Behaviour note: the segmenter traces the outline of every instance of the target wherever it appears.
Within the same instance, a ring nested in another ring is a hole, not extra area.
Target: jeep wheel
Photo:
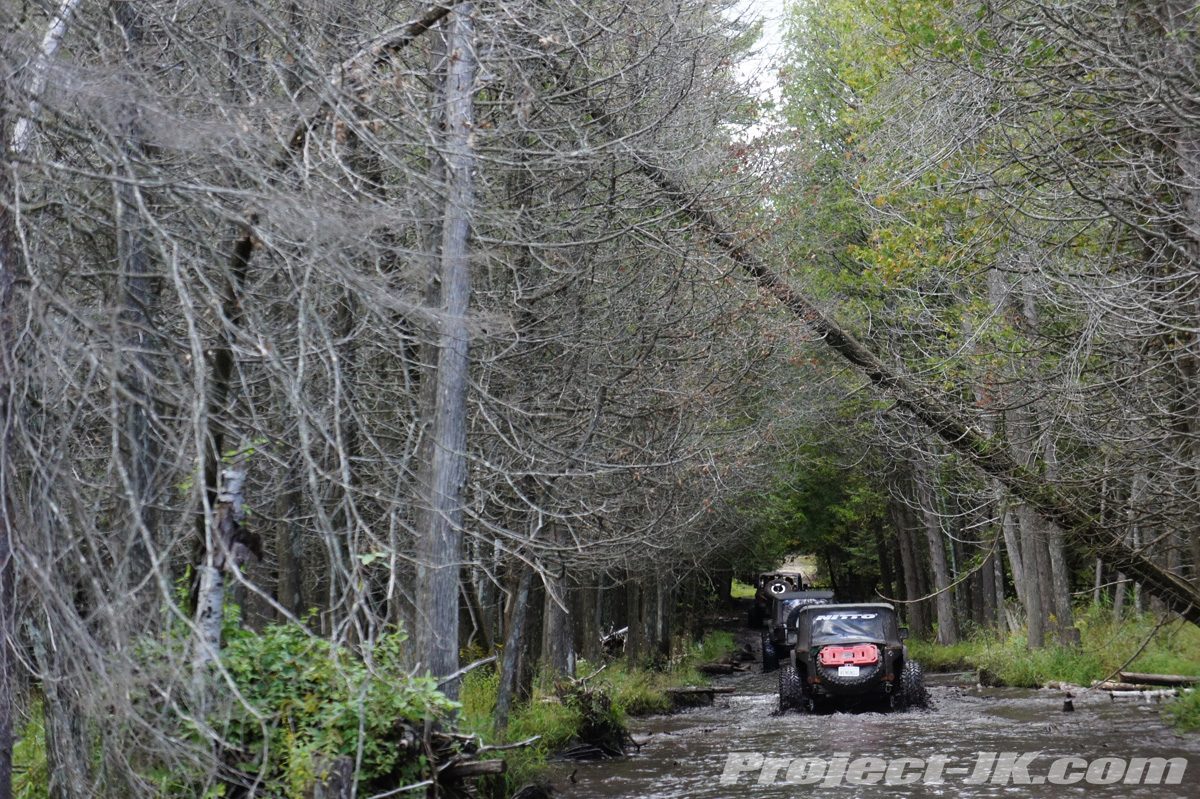
[[[779,668],[780,654],[771,638],[770,630],[764,629],[761,634],[762,668],[762,673],[769,673]]]
[[[807,698],[805,694],[803,683],[794,665],[789,662],[779,667],[779,694],[780,710],[796,709],[807,710]]]
[[[917,661],[906,660],[900,675],[900,704],[904,707],[913,707],[924,708],[928,706],[929,698],[924,683],[923,669]]]

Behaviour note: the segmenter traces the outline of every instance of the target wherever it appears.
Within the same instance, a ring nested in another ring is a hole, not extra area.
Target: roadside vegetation
[[[1147,615],[1135,616],[1118,623],[1111,620],[1111,611],[1105,608],[1092,608],[1079,614],[1077,626],[1081,634],[1080,647],[1053,646],[1030,651],[1023,630],[1001,637],[993,631],[982,631],[954,645],[943,646],[930,641],[910,640],[909,650],[931,671],[979,670],[995,685],[1036,688],[1054,680],[1088,687],[1092,681],[1113,678],[1117,670],[1184,675],[1200,675],[1200,629],[1183,621],[1172,621],[1155,630],[1157,620]]]
[[[982,630],[952,645],[941,645],[929,640],[909,640],[909,651],[931,672],[977,670],[983,683],[996,686],[1039,688],[1055,681],[1087,687],[1097,680],[1118,680],[1117,671],[1200,676],[1200,629],[1186,622],[1174,620],[1159,626],[1159,620],[1147,614],[1132,616],[1119,622],[1113,621],[1111,608],[1094,606],[1078,613],[1076,625],[1081,639],[1078,648],[1057,645],[1031,650],[1023,630],[1002,636],[991,630]],[[1164,715],[1180,730],[1200,730],[1200,701],[1195,690],[1168,705]]]
[[[204,798],[258,792],[287,799],[320,791],[332,756],[352,794],[397,794],[439,772],[421,758],[475,744],[434,730],[460,727],[513,748],[514,781],[575,740],[620,735],[627,717],[665,709],[669,686],[693,682],[722,639],[678,650],[716,598],[748,597],[752,575],[805,551],[822,582],[843,599],[897,599],[930,665],[968,666],[1010,686],[1101,679],[1120,666],[1199,674],[1200,633],[1175,621],[1154,629],[1167,606],[1200,625],[1200,332],[1196,325],[1200,190],[1199,30],[1190,4],[1043,0],[792,0],[771,70],[779,80],[767,101],[741,68],[761,28],[732,1],[410,0],[96,3],[0,2],[0,276],[0,555],[0,797],[7,797],[13,756],[18,784],[60,799]],[[605,635],[620,629],[629,659],[601,666]],[[1170,711],[1180,728],[1200,728],[1194,694]],[[491,719],[497,695],[514,699],[502,730]],[[463,666],[500,650],[514,656],[466,674]]]
[[[507,729],[497,732],[493,720],[500,674],[491,665],[471,671],[463,681],[458,706],[435,689],[434,680],[408,675],[399,665],[398,654],[408,638],[401,632],[388,633],[373,647],[370,665],[350,651],[337,651],[325,641],[289,625],[273,625],[256,634],[238,630],[235,614],[229,614],[225,666],[243,702],[230,701],[211,709],[208,722],[221,731],[224,746],[266,777],[261,786],[267,795],[300,799],[335,757],[360,757],[363,786],[421,782],[428,764],[407,744],[429,718],[448,731],[477,736],[486,745],[503,745],[532,740],[531,744],[484,755],[507,760],[508,773],[488,787],[488,795],[507,796],[518,786],[537,780],[552,757],[571,746],[606,736],[618,747],[627,742],[627,719],[672,710],[668,689],[709,684],[697,666],[722,659],[734,649],[733,636],[725,631],[708,632],[700,641],[683,647],[661,668],[632,664],[621,656],[600,664],[578,663],[578,680],[539,674],[529,699],[514,707]],[[43,703],[38,698],[26,709],[14,749],[14,796],[23,799],[45,799],[49,796]],[[206,795],[203,775],[179,764],[167,770],[147,765],[141,776],[163,796]],[[158,648],[164,660],[178,640]],[[201,732],[194,726],[176,733],[197,736]]]
[[[661,668],[632,664],[623,657],[596,664],[580,661],[576,667],[577,679],[554,678],[544,673],[536,678],[530,700],[514,709],[506,729],[498,731],[495,726],[495,710],[499,680],[498,671],[490,666],[475,670],[464,678],[461,694],[460,730],[480,736],[490,743],[502,745],[537,739],[527,746],[504,752],[509,769],[506,778],[509,789],[538,778],[551,758],[573,744],[587,743],[587,727],[623,731],[629,718],[671,711],[673,705],[667,691],[672,688],[709,685],[709,679],[698,670],[699,665],[720,660],[734,650],[733,636],[725,631],[711,631],[697,642],[683,648]]]

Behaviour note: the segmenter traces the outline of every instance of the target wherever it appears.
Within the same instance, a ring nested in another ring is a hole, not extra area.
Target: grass
[[[1194,690],[1182,696],[1166,708],[1165,713],[1168,719],[1178,730],[1186,732],[1195,732],[1200,731],[1200,690]]]
[[[747,584],[735,579],[732,581],[730,594],[733,599],[753,599],[756,594],[756,590],[754,586]]]
[[[504,757],[508,764],[508,783],[512,787],[535,780],[545,768],[548,756],[573,742],[584,720],[578,709],[561,700],[561,693],[551,680],[537,679],[530,701],[514,706],[507,730],[498,735],[494,726],[494,712],[499,680],[498,672],[494,669],[477,669],[465,676],[460,693],[461,708],[459,723],[460,731],[480,735],[490,743],[512,743],[540,735],[540,739],[532,746],[505,752]],[[719,659],[735,649],[733,635],[723,631],[710,632],[702,641],[688,647],[664,669],[658,670],[632,666],[623,660],[611,661],[597,674],[598,667],[580,660],[577,671],[581,678],[588,678],[589,685],[601,688],[611,701],[616,718],[623,724],[630,717],[666,712],[671,708],[668,688],[705,684],[706,680],[696,668],[699,664]]]
[[[1078,649],[1053,646],[1031,651],[1022,632],[1001,639],[991,634],[978,635],[958,644],[947,646],[916,640],[908,642],[910,653],[931,672],[979,669],[992,684],[1036,688],[1054,680],[1087,686],[1093,681],[1111,677],[1118,670],[1200,676],[1200,628],[1183,621],[1175,621],[1164,625],[1145,643],[1158,621],[1148,615],[1129,619],[1119,624],[1112,622],[1109,609],[1090,608],[1080,613],[1076,622],[1081,634],[1081,645]],[[1182,729],[1200,729],[1200,698],[1193,692],[1170,706],[1171,720]],[[1146,647],[1127,664],[1144,642]]]
[[[35,699],[30,705],[25,723],[20,726],[14,742],[13,759],[13,796],[19,799],[47,799],[49,782],[48,759],[45,744],[42,704],[40,699]]]

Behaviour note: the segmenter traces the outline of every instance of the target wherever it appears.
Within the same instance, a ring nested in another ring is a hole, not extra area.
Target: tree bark
[[[923,595],[920,576],[921,562],[917,556],[914,544],[914,525],[911,520],[911,510],[898,499],[893,499],[889,505],[900,549],[906,598],[910,604],[906,605],[909,626],[913,634],[919,638],[924,638],[933,630],[927,609],[927,601],[915,601]]]
[[[544,618],[542,649],[542,664],[549,674],[556,676],[573,676],[575,659],[573,622],[568,603],[570,591],[566,563],[558,563],[551,574],[542,574],[545,588]],[[551,539],[558,550],[567,544],[559,523],[553,522],[550,526]]]
[[[0,253],[0,423],[3,427],[0,431],[0,799],[12,799],[12,768],[15,670],[16,664],[12,648],[16,640],[15,588],[16,576],[13,537],[18,522],[15,510],[13,480],[16,464],[13,442],[14,403],[16,396],[14,381],[15,362],[14,351],[14,289],[20,265],[16,252],[16,238],[8,205],[13,202],[8,177],[9,164],[0,162]],[[6,120],[0,115],[0,136],[8,142]],[[5,105],[0,105],[1,115]]]
[[[947,563],[945,543],[936,506],[937,487],[933,484],[933,477],[927,473],[917,474],[917,490],[921,498],[923,529],[930,556],[930,562],[934,577],[935,603],[937,618],[937,642],[942,645],[950,645],[958,642],[958,634],[951,574]]]
[[[275,553],[277,566],[275,600],[288,613],[300,618],[306,610],[301,575],[301,545],[298,519],[302,497],[296,465],[291,463],[287,471],[286,481],[276,500],[277,517]]]
[[[446,125],[445,164],[447,191],[442,233],[440,269],[442,302],[439,309],[436,390],[428,482],[422,486],[422,503],[427,510],[424,528],[418,531],[417,646],[425,669],[435,676],[446,676],[458,670],[459,567],[462,559],[463,507],[466,476],[466,405],[470,363],[468,318],[471,286],[469,241],[474,204],[473,105],[475,72],[473,4],[463,2],[450,15],[447,36]],[[446,694],[457,697],[457,681],[444,685]]]
[[[1030,507],[1022,503],[1017,512],[1024,569],[1025,587],[1025,607],[1027,623],[1027,643],[1030,648],[1042,648],[1045,644],[1045,635],[1041,572],[1039,565],[1043,548],[1037,538],[1036,515]]]
[[[16,596],[16,571],[14,533],[18,525],[13,479],[17,472],[17,461],[14,450],[13,429],[17,416],[15,406],[17,396],[15,346],[16,325],[15,288],[24,271],[17,249],[16,223],[9,209],[19,203],[10,175],[16,161],[25,155],[31,144],[41,97],[45,90],[48,70],[63,41],[69,20],[80,0],[62,0],[26,72],[25,98],[29,115],[11,118],[9,110],[17,105],[5,92],[7,81],[0,81],[0,152],[5,156],[0,161],[0,426],[0,530],[0,799],[11,799],[16,663],[13,653],[17,640],[15,604]]]
[[[518,689],[519,681],[520,655],[526,633],[533,569],[519,560],[514,560],[515,568],[519,570],[519,576],[516,581],[505,636],[504,650],[501,666],[495,713],[495,724],[497,732],[503,731],[507,726],[512,705]]]
[[[197,566],[199,581],[195,622],[199,632],[192,654],[192,668],[197,689],[203,693],[209,664],[218,659],[221,642],[224,602],[224,575],[227,570],[241,565],[243,558],[238,548],[244,501],[242,493],[246,474],[240,467],[223,470],[211,525],[206,525],[209,532],[205,545],[205,560]]]
[[[87,718],[69,678],[72,664],[63,662],[63,653],[59,647],[48,647],[41,622],[34,620],[27,627],[33,653],[41,678],[41,689],[43,701],[43,722],[45,726],[46,765],[49,774],[48,794],[53,799],[90,799],[96,791],[91,778],[91,759],[93,755],[93,744],[89,741]]]

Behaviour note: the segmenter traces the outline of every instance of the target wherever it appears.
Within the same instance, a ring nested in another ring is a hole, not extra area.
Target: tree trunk
[[[1005,574],[1003,564],[1004,559],[1003,554],[1003,542],[997,542],[997,551],[993,561],[995,599],[996,621],[997,630],[1002,634],[1010,630],[1005,592]]]
[[[422,486],[422,503],[427,510],[424,528],[418,531],[417,649],[424,662],[422,667],[435,676],[446,676],[458,670],[459,569],[462,558],[463,501],[466,477],[466,405],[469,375],[470,232],[474,203],[472,135],[475,65],[472,3],[463,3],[450,14],[447,37],[446,124],[446,154],[447,192],[442,234],[440,267],[442,300],[438,320],[438,356],[434,413],[431,427],[432,447],[427,483]],[[450,697],[457,697],[458,682],[446,684],[443,689]]]
[[[8,178],[9,164],[0,162],[0,297],[0,424],[4,425],[0,433],[0,572],[0,799],[12,799],[12,766],[16,663],[12,649],[16,641],[14,531],[18,523],[14,501],[15,492],[10,479],[17,472],[12,433],[15,414],[14,355],[14,316],[13,297],[17,274],[22,271],[16,254],[14,222],[8,209],[12,199]],[[8,127],[2,114],[8,104],[0,104],[0,141],[8,142]]]
[[[655,661],[664,665],[670,661],[672,637],[671,621],[674,611],[674,593],[675,587],[668,583],[675,579],[671,572],[659,574],[655,582],[656,610],[654,623],[655,653]]]
[[[1018,602],[1028,615],[1030,606],[1027,594],[1027,579],[1021,545],[1018,516],[1014,512],[1008,501],[1002,501],[1001,523],[1005,546]],[[999,494],[1003,493],[1003,488],[997,483],[996,489]]]
[[[0,433],[0,799],[11,799],[16,662],[13,653],[17,644],[16,583],[14,532],[18,526],[13,476],[19,473],[12,433],[17,415],[15,405],[17,396],[15,348],[17,325],[14,297],[17,281],[25,271],[18,255],[16,223],[10,210],[18,201],[9,172],[25,154],[31,144],[40,99],[45,89],[49,67],[65,36],[68,22],[80,0],[62,0],[37,52],[24,71],[30,116],[10,117],[9,109],[17,107],[5,90],[7,81],[0,81],[0,161],[0,424],[4,425]]]
[[[504,652],[501,665],[495,713],[495,726],[497,732],[501,732],[507,728],[510,713],[519,684],[520,654],[526,634],[533,570],[522,561],[514,559],[514,566],[519,572],[512,599],[505,632]]]
[[[195,623],[200,634],[193,649],[192,666],[195,684],[202,700],[210,664],[219,658],[223,620],[224,598],[224,574],[227,570],[240,567],[247,559],[240,526],[244,513],[243,489],[245,480],[245,470],[235,466],[222,471],[219,490],[211,524],[206,525],[205,560],[197,566],[199,585]]]
[[[575,655],[573,641],[572,617],[567,606],[569,590],[565,576],[565,569],[560,569],[557,577],[544,578],[545,592],[542,662],[548,673],[555,676],[574,676]]]
[[[1059,643],[1064,646],[1073,647],[1079,646],[1081,639],[1079,631],[1075,626],[1072,593],[1071,577],[1065,556],[1063,536],[1060,528],[1051,520],[1044,524],[1052,588],[1052,601]],[[1048,477],[1053,480],[1058,478],[1058,462],[1056,442],[1052,433],[1047,433],[1043,438],[1042,451]],[[1102,500],[1104,491],[1103,486],[1100,491]]]
[[[998,628],[1002,627],[999,611],[996,601],[996,577],[995,560],[998,554],[994,552],[986,555],[978,573],[978,588],[980,612],[980,620],[983,625]]]
[[[917,556],[914,542],[915,526],[912,522],[910,509],[898,499],[894,499],[888,504],[896,531],[900,550],[905,592],[908,623],[913,635],[919,638],[926,638],[932,630],[927,601],[915,601],[923,595],[920,576],[921,561]]]
[[[1113,620],[1118,623],[1122,620],[1126,598],[1126,576],[1121,572],[1117,572],[1116,575],[1113,588]]]
[[[946,558],[945,543],[936,506],[936,489],[931,475],[921,474],[917,479],[921,500],[923,526],[934,579],[934,588],[937,593],[935,604],[937,616],[937,642],[942,645],[950,645],[958,642],[957,620],[955,614],[955,601],[951,585],[952,579]]]
[[[597,584],[598,576],[594,574],[585,574],[580,579],[580,583],[572,591],[573,600],[571,607],[575,617],[574,632],[574,646],[580,657],[593,666],[599,663],[602,655],[600,645],[600,590]]]
[[[1041,559],[1040,554],[1043,548],[1037,539],[1036,518],[1035,512],[1024,503],[1018,507],[1017,514],[1020,530],[1020,541],[1023,558],[1025,585],[1024,591],[1027,626],[1027,643],[1030,648],[1042,648],[1045,644],[1044,616],[1039,563]]]
[[[277,517],[275,553],[277,566],[275,599],[278,605],[294,617],[301,617],[306,610],[301,575],[301,545],[298,519],[302,496],[296,464],[292,463],[288,468],[284,486],[276,499],[276,513]]]
[[[880,579],[884,596],[897,596],[897,589],[894,571],[894,562],[890,556],[889,547],[890,543],[883,525],[879,523],[874,530],[874,536],[876,552],[876,557],[880,566]]]
[[[629,664],[634,666],[643,664],[647,653],[646,627],[644,619],[645,592],[639,579],[635,579],[631,576],[626,579],[626,591],[627,631],[624,650],[626,659]]]
[[[857,368],[881,390],[893,396],[897,404],[929,428],[939,438],[986,473],[1003,483],[1014,496],[1028,503],[1046,519],[1057,524],[1067,537],[1134,576],[1173,610],[1200,625],[1200,588],[1165,570],[1137,550],[1112,537],[1096,521],[1091,509],[1100,505],[1094,491],[1079,491],[1051,483],[1040,477],[1037,469],[1020,463],[1002,441],[969,423],[961,413],[906,375],[887,366],[808,297],[791,287],[782,276],[763,261],[755,249],[693,194],[646,156],[637,158],[637,168],[666,195],[682,215],[709,231],[713,243],[724,251],[763,290],[774,297],[809,328],[811,334]],[[598,103],[592,110],[594,119],[614,119]],[[609,134],[620,134],[613,123],[609,122]]]

